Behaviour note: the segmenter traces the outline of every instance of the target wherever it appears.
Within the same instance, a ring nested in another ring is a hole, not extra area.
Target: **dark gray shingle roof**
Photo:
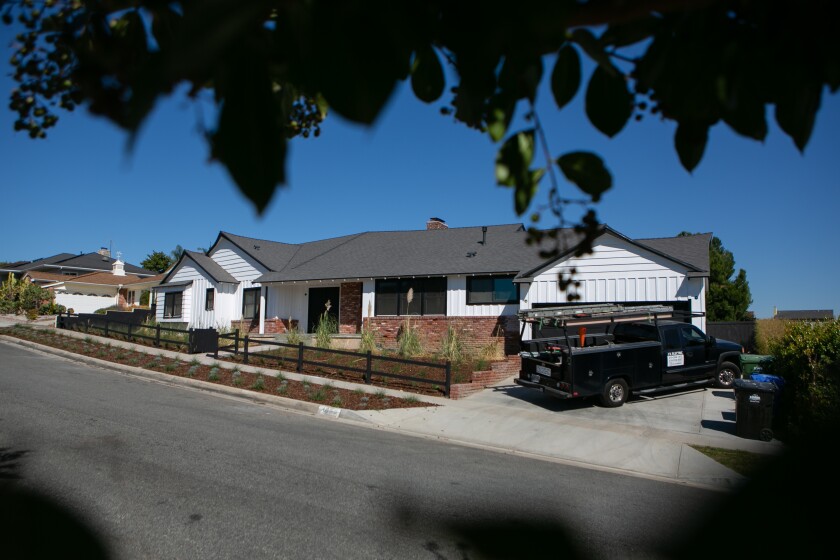
[[[834,319],[834,314],[833,310],[778,310],[773,318],[785,320],[809,320],[813,321],[830,320]]]
[[[527,233],[521,224],[487,226],[486,237],[481,226],[428,230],[369,232],[299,244],[291,244],[257,239],[221,232],[219,238],[226,237],[270,271],[256,280],[262,282],[272,282],[464,274],[494,274],[532,272],[546,266],[547,260],[539,256],[539,248],[525,244]],[[708,249],[711,233],[679,238],[665,238],[629,241],[693,268],[702,273],[708,270]],[[581,236],[568,228],[559,232],[569,254]],[[554,247],[551,240],[542,244],[543,249]],[[625,236],[605,227],[617,236]]]
[[[112,271],[112,266],[116,259],[104,256],[95,252],[85,254],[77,255],[69,253],[62,253],[22,264],[15,267],[15,270],[23,271],[39,269],[54,270],[64,268],[79,269],[95,271]],[[129,263],[124,263],[124,268],[127,273],[135,274],[143,276],[153,276],[157,273]]]

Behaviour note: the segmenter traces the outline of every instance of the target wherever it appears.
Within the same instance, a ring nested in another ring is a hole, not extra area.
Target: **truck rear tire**
[[[602,405],[606,407],[621,407],[626,401],[629,394],[629,389],[625,380],[618,378],[609,381],[604,388],[601,398]]]
[[[723,362],[719,367],[715,379],[715,385],[719,388],[728,389],[734,387],[734,380],[741,377],[741,372],[737,365],[730,362]]]

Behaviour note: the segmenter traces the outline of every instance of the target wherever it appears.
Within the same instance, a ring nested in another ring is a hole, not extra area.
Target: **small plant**
[[[209,373],[208,377],[208,381],[210,381],[214,382],[219,380],[219,372],[218,368],[212,368]]]
[[[289,325],[287,335],[287,342],[290,344],[300,344],[302,338],[297,325],[293,323],[292,317],[290,315],[289,320]]]
[[[375,392],[375,396],[379,398],[385,398],[387,394],[384,390],[380,389],[379,389]]]
[[[265,388],[264,380],[262,375],[258,375],[255,380],[251,386],[251,389],[254,390],[259,391],[263,391]]]
[[[200,365],[200,361],[196,358],[194,357],[189,363],[190,366],[198,366]]]
[[[199,366],[197,365],[193,365],[188,369],[187,374],[190,377],[194,377],[197,373]]]
[[[240,387],[243,383],[241,376],[237,375],[235,375],[232,380],[233,385],[237,387]]]
[[[339,395],[335,395],[331,401],[331,405],[335,407],[340,408],[343,404],[341,397]]]
[[[288,391],[288,381],[284,380],[278,384],[277,388],[277,392],[283,395],[287,393]]]
[[[176,362],[169,362],[164,366],[164,370],[169,373],[170,373],[176,370],[178,366]]]
[[[92,337],[88,336],[85,336],[83,340],[84,342],[89,344],[93,343],[93,341]]]
[[[315,402],[320,402],[326,399],[327,393],[326,387],[322,385],[313,393],[312,392],[311,397]]]
[[[285,376],[282,372],[278,372],[276,375],[276,379],[277,379],[282,382],[283,381],[287,378]]]
[[[360,350],[363,352],[373,352],[375,349],[375,332],[372,326],[372,304],[369,300],[367,312],[367,322],[363,321],[360,344]]]
[[[334,317],[329,314],[329,311],[331,307],[331,302],[328,300],[325,305],[325,311],[321,316],[315,330],[316,340],[316,345],[321,348],[330,348],[333,335],[338,332],[337,323]]]
[[[407,294],[406,317],[400,329],[400,333],[398,337],[399,354],[405,357],[410,357],[415,356],[421,353],[422,349],[416,328],[411,327],[409,310],[414,295],[413,288],[409,288]]]
[[[463,359],[463,345],[458,331],[450,324],[447,329],[442,341],[441,355],[446,359],[454,363],[460,363]]]
[[[311,382],[306,378],[301,379],[301,384],[304,390],[308,392],[311,387]]]

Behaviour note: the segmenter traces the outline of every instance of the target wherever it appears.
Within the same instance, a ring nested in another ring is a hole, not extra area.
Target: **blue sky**
[[[210,247],[220,230],[277,241],[300,242],[367,231],[422,229],[430,216],[440,217],[453,227],[527,222],[527,216],[515,215],[511,190],[495,186],[493,162],[498,145],[438,112],[444,100],[428,106],[416,100],[404,83],[373,128],[358,127],[331,114],[318,139],[294,140],[287,165],[289,184],[279,192],[261,217],[240,194],[221,166],[208,162],[208,152],[196,125],[196,108],[181,99],[163,101],[142,130],[133,153],[126,152],[126,135],[111,124],[84,112],[64,113],[46,140],[34,141],[12,129],[14,115],[4,100],[0,109],[0,147],[2,208],[0,261],[28,260],[63,252],[87,252],[110,246],[136,265],[154,250],[171,251],[177,244],[189,249]],[[554,157],[577,148],[598,152],[614,175],[614,186],[596,207],[601,220],[630,238],[669,237],[682,231],[714,233],[735,256],[737,268],[745,268],[755,303],[750,307],[760,318],[772,316],[773,309],[840,309],[840,296],[835,288],[840,266],[835,242],[840,238],[840,96],[825,94],[812,138],[803,156],[771,120],[770,132],[763,144],[737,136],[722,124],[712,129],[705,157],[692,175],[683,170],[672,147],[673,126],[650,117],[629,124],[617,137],[608,140],[585,120],[581,91],[570,105],[558,112],[548,91],[541,91],[537,106]],[[4,55],[0,75],[3,100],[14,85]],[[573,185],[562,184],[564,196],[580,198]],[[9,32],[0,25],[0,45],[8,45]],[[548,218],[539,225],[549,227],[555,224]]]

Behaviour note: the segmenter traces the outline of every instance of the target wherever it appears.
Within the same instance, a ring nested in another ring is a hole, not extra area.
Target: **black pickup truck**
[[[522,365],[516,384],[537,389],[562,399],[598,396],[605,407],[622,406],[631,394],[646,394],[673,388],[712,384],[721,388],[730,388],[741,373],[739,368],[741,348],[738,344],[709,336],[690,323],[672,319],[678,315],[668,306],[652,306],[629,308],[614,305],[532,310],[520,312],[523,324],[530,323],[536,336],[522,341],[520,354]],[[544,332],[553,330],[552,336],[542,336]]]

